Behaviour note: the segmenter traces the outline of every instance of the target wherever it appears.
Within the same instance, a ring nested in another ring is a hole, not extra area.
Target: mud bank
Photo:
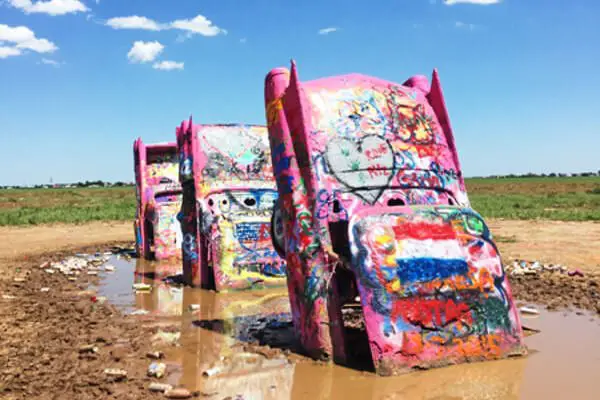
[[[164,394],[149,391],[149,385],[154,382],[185,388],[195,397],[211,399],[238,398],[298,399],[303,398],[419,398],[435,396],[457,396],[461,398],[481,398],[483,385],[489,398],[528,398],[560,393],[560,381],[569,380],[568,391],[575,398],[592,398],[600,388],[600,352],[600,322],[582,309],[598,313],[598,275],[573,276],[547,271],[509,277],[516,300],[540,309],[541,317],[523,319],[524,326],[542,331],[526,339],[532,355],[521,359],[472,364],[414,373],[398,378],[376,378],[359,366],[344,368],[315,362],[302,356],[293,339],[294,334],[285,289],[224,295],[167,284],[178,273],[179,265],[148,263],[141,260],[111,260],[117,270],[101,277],[81,273],[73,282],[58,273],[50,274],[38,267],[43,262],[62,259],[78,252],[106,252],[111,246],[81,248],[76,251],[48,253],[3,265],[4,274],[0,280],[0,397],[8,399],[35,398],[112,399],[165,398]],[[360,314],[349,308],[345,321],[349,329],[363,330]],[[146,376],[152,362],[165,364],[164,376],[160,378]],[[545,312],[544,306],[550,309],[576,307],[581,315]],[[123,379],[107,376],[105,369],[125,370],[128,374]],[[131,283],[146,283],[153,289],[135,294]],[[147,354],[164,353],[160,360],[150,359]],[[553,376],[556,383],[547,383],[547,376]],[[564,345],[574,339],[577,345]]]

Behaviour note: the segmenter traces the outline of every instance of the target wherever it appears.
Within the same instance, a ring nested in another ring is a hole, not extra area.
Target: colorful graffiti
[[[373,360],[377,369],[405,369],[453,364],[457,362],[498,358],[512,353],[521,354],[524,349],[520,322],[498,254],[481,217],[469,209],[415,206],[389,211],[370,210],[357,213],[350,222],[352,263],[357,273],[360,294]]]
[[[433,310],[435,317],[422,326],[429,330],[434,322],[446,323],[441,310],[452,316],[475,312],[476,302],[458,298],[442,303],[430,298],[403,298],[397,291],[419,290],[436,284],[435,278],[446,273],[455,285],[452,293],[458,296],[459,288],[474,284],[468,273],[483,255],[475,252],[468,261],[465,254],[449,261],[433,257],[435,250],[426,246],[419,247],[424,254],[423,259],[410,261],[410,268],[395,263],[393,269],[381,264],[374,268],[378,286],[367,286],[362,265],[349,248],[353,240],[367,247],[376,245],[351,230],[353,218],[367,210],[386,216],[378,228],[396,229],[402,221],[391,217],[391,212],[405,206],[423,206],[433,214],[442,205],[467,211],[470,206],[438,77],[435,71],[430,85],[424,76],[413,77],[401,85],[358,74],[327,78],[301,83],[293,63],[291,71],[279,68],[268,73],[265,84],[265,100],[273,167],[279,195],[277,216],[283,238],[276,238],[288,263],[288,287],[295,326],[303,347],[315,357],[333,357],[341,362],[346,360],[346,338],[340,309],[352,286],[336,270],[341,264],[351,271],[362,298],[374,298],[373,303],[385,307],[386,313],[365,313],[368,329],[378,329],[394,338],[388,341],[370,338],[376,367],[382,374],[386,368],[383,361],[392,359],[394,368],[423,366],[436,357],[430,355],[401,359],[386,356],[390,352],[397,353],[408,340],[399,340],[413,331],[397,324],[404,316],[424,307]],[[521,335],[518,316],[514,316],[508,329],[501,331],[501,351],[520,346]],[[497,264],[492,275],[507,288],[498,254],[489,257]],[[499,307],[497,300],[501,297],[510,311],[510,291],[506,289],[503,296],[494,296],[485,307]],[[396,293],[398,298],[383,305],[383,289]],[[460,359],[437,349],[437,360]],[[488,321],[490,317],[484,312],[470,318]],[[415,269],[424,275],[411,283]],[[467,325],[455,323],[453,329],[462,329]],[[486,238],[484,242],[493,248],[492,239]],[[482,358],[489,356],[489,352],[481,351]]]
[[[176,147],[175,143],[168,143],[145,145],[139,137],[134,143],[134,166],[136,182],[136,196],[137,200],[136,219],[134,226],[136,237],[136,250],[138,255],[148,259],[165,259],[173,257],[179,258],[181,254],[182,232],[176,217],[181,207],[182,195],[178,175],[178,168]]]
[[[221,291],[280,286],[285,285],[286,264],[273,249],[270,233],[270,215],[278,195],[276,191],[270,161],[266,127],[241,125],[193,125],[191,121],[183,124],[177,129],[180,177],[183,186],[184,278],[191,284]]]

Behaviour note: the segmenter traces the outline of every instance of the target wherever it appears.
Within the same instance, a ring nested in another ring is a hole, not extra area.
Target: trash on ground
[[[148,284],[144,283],[134,283],[133,285],[133,289],[137,292],[141,292],[150,291],[152,290],[152,286]]]
[[[165,392],[165,397],[171,399],[185,399],[190,398],[192,397],[192,393],[188,390],[184,388],[175,388],[177,389],[172,389]]]
[[[179,332],[173,332],[175,333],[160,331],[160,330],[152,337],[151,342],[160,341],[166,343],[172,344],[176,344],[180,337],[181,333]]]
[[[150,365],[147,372],[148,376],[153,377],[160,378],[164,376],[166,369],[166,365],[163,363],[152,362]]]
[[[125,378],[127,375],[127,371],[121,369],[117,369],[109,368],[104,370],[104,374],[110,377],[113,377],[119,379]]]
[[[578,276],[583,277],[584,275],[584,273],[579,269],[574,269],[576,270],[569,271],[568,274],[570,276]]]
[[[86,345],[84,345],[79,348],[79,352],[82,353],[98,353],[99,349],[97,346],[90,344]]]
[[[149,358],[154,359],[161,359],[164,357],[164,353],[160,351],[155,351],[153,352],[149,352],[145,355]]]
[[[172,389],[172,386],[168,384],[156,382],[151,382],[148,388],[148,389],[153,392],[159,392],[163,393],[168,391]]]
[[[519,308],[520,312],[524,314],[539,315],[540,313],[536,308],[524,306]]]
[[[138,309],[130,313],[130,315],[146,315],[150,313],[148,310],[140,309]]]
[[[40,290],[40,292],[49,292],[50,288],[48,287],[42,287]]]

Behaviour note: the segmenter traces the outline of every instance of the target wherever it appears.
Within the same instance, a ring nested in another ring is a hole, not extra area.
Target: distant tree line
[[[135,182],[125,182],[119,181],[111,183],[100,180],[94,181],[87,181],[67,184],[40,184],[32,186],[8,185],[0,185],[0,189],[35,188],[35,189],[50,188],[71,188],[94,187],[125,187],[134,186]],[[544,178],[567,177],[587,177],[600,176],[600,170],[594,172],[568,173],[545,173],[537,174],[533,173],[500,175],[482,176],[474,176],[469,178],[488,179],[533,178]]]
[[[535,174],[537,173],[515,174],[502,175],[480,176],[475,176],[471,178],[494,178],[498,179],[523,178],[540,178],[571,177],[587,177],[600,176],[600,170],[599,170],[595,172],[567,173],[554,173],[554,172],[546,174],[547,173]]]
[[[85,182],[70,183],[40,184],[35,185],[31,186],[11,185],[0,186],[0,189],[8,189],[12,188],[16,189],[21,188],[41,189],[52,188],[73,188],[96,187],[123,187],[134,186],[134,182],[124,182],[120,181],[114,182],[105,182],[101,180],[91,181],[86,180]]]

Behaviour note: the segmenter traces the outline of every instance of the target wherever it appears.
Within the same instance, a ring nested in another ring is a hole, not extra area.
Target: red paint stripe
[[[453,240],[457,238],[456,233],[450,224],[435,224],[424,222],[408,222],[393,227],[394,232],[397,240],[408,239],[425,240],[429,239],[438,240]]]

